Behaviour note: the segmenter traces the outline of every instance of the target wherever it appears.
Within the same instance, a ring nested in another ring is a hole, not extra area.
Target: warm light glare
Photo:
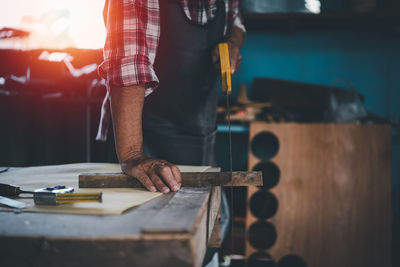
[[[320,13],[320,9],[321,5],[320,1],[316,0],[305,0],[305,5],[308,10],[313,13],[319,14]]]
[[[71,47],[96,49],[103,47],[105,38],[105,30],[102,14],[105,0],[6,0],[0,0],[0,28],[6,27],[10,27],[30,31],[32,36],[25,40],[16,40],[8,41],[0,40],[0,47],[4,47],[5,41],[9,44],[24,43],[16,45],[25,49],[40,48],[64,48]]]

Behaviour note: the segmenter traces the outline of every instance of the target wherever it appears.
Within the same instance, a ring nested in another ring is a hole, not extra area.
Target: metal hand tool
[[[49,187],[40,189],[33,191],[29,191],[21,190],[19,186],[14,185],[10,184],[6,184],[0,183],[0,194],[1,196],[10,197],[16,197],[20,195],[21,194],[30,194],[34,195],[36,193],[45,193],[43,192],[50,193],[71,193],[75,190],[74,189],[73,187],[60,186],[60,185],[53,187]]]
[[[218,44],[220,61],[221,71],[221,79],[222,91],[226,96],[226,108],[228,124],[228,130],[229,152],[229,159],[230,169],[231,175],[233,170],[232,157],[232,144],[231,129],[230,106],[231,82],[231,69],[228,43],[222,43]],[[231,195],[230,198],[231,206],[230,204],[231,222],[231,230],[233,235],[233,189],[232,186],[230,191]],[[232,236],[231,242],[232,250],[234,247],[234,239]]]
[[[232,143],[231,132],[230,109],[230,95],[232,90],[231,87],[231,70],[229,52],[229,48],[227,43],[220,43],[219,45],[218,43],[219,55],[220,59],[221,73],[222,92],[226,95],[226,107],[228,122],[228,127],[229,149],[229,154],[230,172],[232,172]]]
[[[82,202],[102,202],[102,192],[88,193],[73,193],[74,189],[73,187],[61,186],[50,187],[34,190],[36,191],[29,191],[21,190],[19,186],[8,184],[0,184],[0,196],[16,197],[22,194],[32,194],[35,204],[40,205],[53,205],[69,203]],[[10,201],[6,202],[10,204]]]
[[[20,187],[15,185],[9,184],[0,183],[0,195],[6,197],[15,197],[19,195],[20,194],[26,193],[27,194],[32,194],[35,192],[29,191],[25,191],[20,189]]]

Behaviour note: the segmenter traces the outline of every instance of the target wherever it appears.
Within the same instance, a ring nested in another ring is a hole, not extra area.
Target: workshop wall
[[[283,79],[327,85],[347,86],[346,82],[350,82],[356,90],[365,96],[365,105],[368,111],[387,118],[400,118],[400,35],[387,32],[322,31],[300,31],[291,33],[279,32],[249,32],[245,43],[242,49],[243,58],[241,68],[233,78],[233,94],[237,93],[241,84],[246,84],[251,95],[251,81],[256,77],[266,77]],[[400,174],[400,167],[395,163],[400,161],[399,137],[393,136],[393,174]]]
[[[275,78],[326,85],[333,85],[347,87],[349,82],[356,90],[365,96],[365,105],[368,111],[386,118],[400,118],[400,35],[392,32],[342,31],[311,31],[281,32],[249,32],[245,44],[242,49],[243,58],[241,68],[233,78],[233,95],[235,96],[242,84],[246,84],[251,96],[251,85],[254,78],[259,77]],[[392,199],[394,215],[394,236],[399,236],[399,230],[396,225],[400,225],[400,163],[400,135],[394,131],[392,142],[392,188],[393,192]],[[247,153],[247,145],[236,144],[233,149],[240,153]],[[222,134],[220,134],[220,143],[225,149]],[[394,239],[394,247],[399,246],[400,244]]]
[[[350,82],[356,90],[365,95],[365,102],[367,110],[381,116],[400,117],[400,106],[396,103],[400,96],[399,88],[400,83],[400,36],[387,33],[371,32],[321,31],[304,31],[291,33],[277,32],[249,32],[245,44],[242,49],[243,58],[241,68],[237,74],[233,76],[233,90],[237,92],[241,84],[247,84],[250,91],[252,80],[256,77],[265,77],[278,78],[327,85],[347,86],[344,80]]]

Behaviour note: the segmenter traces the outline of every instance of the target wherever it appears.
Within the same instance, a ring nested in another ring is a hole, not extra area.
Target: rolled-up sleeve
[[[154,71],[153,66],[158,45],[160,32],[159,17],[159,5],[158,0],[106,0],[104,11],[104,17],[107,33],[106,40],[103,52],[104,60],[99,67],[99,75],[105,79],[108,90],[127,86],[138,85],[144,85],[146,89],[146,95],[150,94],[158,85],[158,79]]]
[[[232,1],[227,1],[228,9],[227,15],[228,13],[227,20],[227,27],[228,29],[234,26],[239,28],[243,30],[243,32],[246,32],[245,26],[244,25],[243,20],[241,16],[239,5],[239,0],[230,0]]]

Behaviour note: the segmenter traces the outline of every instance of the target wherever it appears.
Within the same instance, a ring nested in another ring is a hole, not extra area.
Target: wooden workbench
[[[188,188],[182,188],[179,192],[163,195],[127,212],[118,216],[103,216],[17,212],[0,212],[0,266],[153,266],[201,266],[205,252],[209,242],[220,207],[220,187],[198,188]],[[68,165],[64,165],[65,169],[63,173],[68,172]],[[93,171],[93,167],[88,171]]]

